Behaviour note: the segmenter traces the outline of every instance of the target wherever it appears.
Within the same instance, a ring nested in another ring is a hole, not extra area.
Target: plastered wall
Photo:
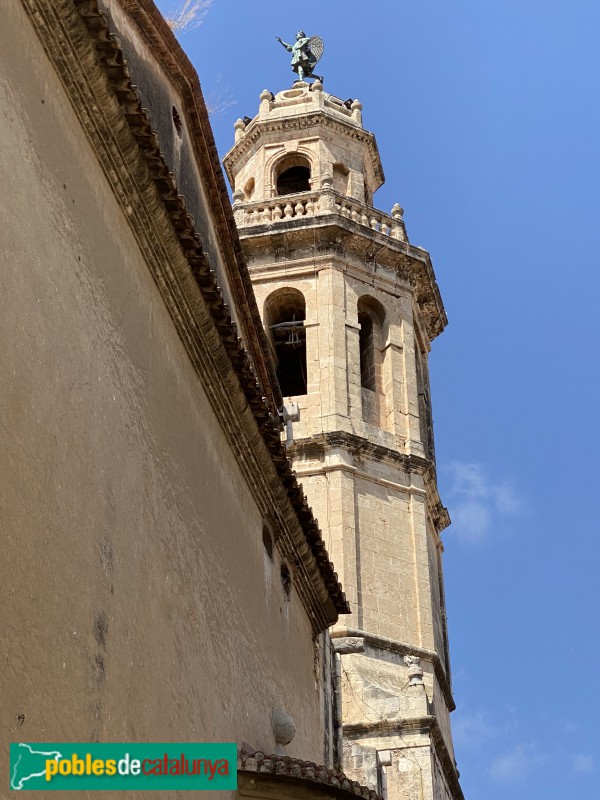
[[[278,558],[265,560],[261,516],[122,213],[20,4],[12,1],[4,11],[0,39],[0,419],[0,501],[2,644],[0,731],[0,774],[6,775],[9,741],[244,741],[272,752],[271,714],[275,707],[285,708],[296,720],[297,733],[288,753],[322,762],[322,712],[314,671],[314,652],[310,623],[293,587],[288,601],[281,586]]]

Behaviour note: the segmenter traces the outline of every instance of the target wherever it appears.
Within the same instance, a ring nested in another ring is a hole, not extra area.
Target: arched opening
[[[306,332],[304,324],[306,316],[306,308],[304,296],[299,290],[286,288],[273,292],[267,299],[265,305],[265,322],[275,353],[278,377],[283,397],[307,395],[306,344]]]
[[[360,357],[361,379],[361,387],[376,391],[376,364],[374,340],[374,326],[372,317],[367,311],[358,309],[358,320],[360,328],[359,337]]]
[[[383,327],[385,319],[385,311],[378,301],[365,295],[358,302],[359,343],[360,353],[361,386],[372,391],[377,391],[381,389],[381,368],[383,341]]]
[[[385,401],[383,390],[383,360],[385,313],[383,306],[373,298],[368,296],[362,296],[358,302],[359,344],[360,369],[362,396],[362,405],[363,419],[368,422],[381,427],[384,419]]]
[[[311,187],[310,182],[311,175],[310,162],[305,157],[294,155],[283,159],[277,166],[276,171],[276,192],[277,196],[293,194],[310,190]]]

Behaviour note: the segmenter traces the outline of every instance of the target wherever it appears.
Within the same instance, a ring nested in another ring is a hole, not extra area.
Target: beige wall
[[[300,421],[294,424],[294,438],[304,438],[325,430],[341,430],[357,434],[368,440],[397,451],[423,456],[425,452],[420,429],[415,354],[412,299],[407,289],[394,284],[394,274],[385,272],[381,283],[390,283],[385,289],[370,285],[368,271],[355,278],[347,266],[322,256],[318,262],[313,258],[301,263],[272,264],[268,273],[262,264],[260,272],[250,263],[259,308],[264,317],[265,302],[273,292],[292,287],[302,292],[306,302],[306,336],[308,395],[297,398],[301,413]],[[381,371],[380,425],[373,424],[363,409],[364,391],[361,387],[358,310],[358,301],[365,297],[372,298],[384,308],[386,314]]]
[[[419,323],[411,292],[392,272],[378,266],[375,278],[348,253],[344,262],[327,255],[310,257],[308,249],[293,254],[299,257],[281,263],[250,257],[250,266],[261,313],[272,292],[290,287],[302,291],[306,302],[307,395],[294,398],[300,409],[300,420],[293,423],[294,465],[322,528],[327,548],[342,582],[353,613],[339,621],[339,628],[353,628],[411,648],[421,648],[425,690],[448,750],[452,754],[448,704],[434,672],[433,652],[447,671],[439,538],[428,511],[428,487],[423,475],[408,473],[393,453],[425,456],[427,444],[423,431],[417,371],[416,330]],[[400,656],[384,668],[382,652],[368,657],[343,655],[343,724],[411,716],[413,712],[404,692],[408,673]],[[379,426],[366,419],[360,367],[358,301],[367,295],[385,308],[380,388],[381,413]],[[360,453],[350,446],[327,446],[313,450],[306,442],[329,431],[341,431],[390,450],[390,455]],[[360,771],[346,761],[343,766],[361,781]],[[380,716],[371,719],[370,709],[377,709]]]
[[[296,719],[297,733],[288,753],[322,762],[321,707],[314,676],[312,630],[296,593],[285,601],[277,565],[266,561],[261,537],[262,519],[132,235],[20,4],[12,1],[4,11],[0,39],[0,271],[0,448],[2,463],[0,498],[2,645],[0,774],[7,775],[8,741],[169,740],[243,740],[273,751],[272,708],[285,707]]]
[[[319,82],[311,87],[306,83],[278,93],[273,99],[268,91],[261,92],[259,114],[246,126],[240,118],[235,124],[235,144],[224,160],[234,191],[244,192],[246,201],[258,202],[277,197],[276,177],[279,163],[288,155],[300,156],[309,162],[311,171],[310,186],[313,191],[319,191],[326,176],[332,181],[335,189],[362,202],[370,202],[374,191],[380,186],[383,179],[377,148],[371,135],[363,133],[361,109],[362,105],[356,101],[351,110],[339,99],[323,91]],[[345,181],[336,176],[336,166],[343,166]],[[254,182],[254,190],[250,197],[246,191],[251,178]],[[326,119],[332,124],[328,127],[322,124]],[[255,135],[260,126],[260,138]],[[307,121],[308,114],[314,115]]]

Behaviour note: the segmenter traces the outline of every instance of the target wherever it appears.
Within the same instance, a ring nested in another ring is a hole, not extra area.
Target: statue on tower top
[[[304,31],[299,31],[296,35],[296,41],[291,45],[284,42],[278,35],[276,38],[292,55],[291,64],[293,71],[297,73],[299,80],[303,81],[307,78],[311,77],[318,78],[322,83],[324,78],[313,74],[314,69],[323,54],[324,47],[323,40],[318,36],[307,37]]]

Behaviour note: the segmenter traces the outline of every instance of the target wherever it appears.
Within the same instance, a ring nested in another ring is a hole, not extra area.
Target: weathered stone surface
[[[409,244],[399,204],[387,215],[371,207],[373,192],[384,179],[373,136],[363,128],[359,104],[346,104],[320,90],[298,87],[275,95],[263,92],[258,116],[236,128],[236,142],[224,160],[234,191],[234,212],[268,336],[273,298],[291,290],[301,293],[305,303],[306,393],[292,397],[301,412],[288,433],[288,451],[318,519],[352,610],[333,632],[342,695],[343,765],[349,775],[397,800],[462,796],[453,759],[449,717],[452,707],[441,559],[441,533],[450,521],[437,492],[427,359],[431,342],[444,328],[446,317],[428,253]],[[291,166],[308,182],[288,194],[281,178]],[[390,752],[385,765],[376,754],[384,749]],[[274,355],[281,354],[272,338]]]

